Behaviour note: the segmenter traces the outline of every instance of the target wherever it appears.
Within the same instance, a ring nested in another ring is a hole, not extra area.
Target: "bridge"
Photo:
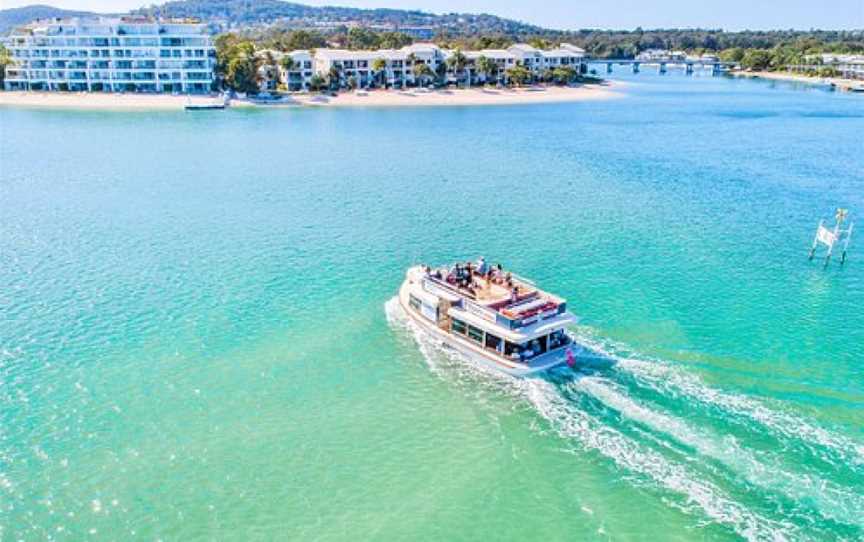
[[[699,59],[590,59],[586,60],[586,64],[600,64],[606,66],[606,73],[613,73],[613,66],[617,65],[626,66],[631,66],[633,74],[639,73],[641,65],[654,66],[658,66],[658,73],[662,74],[666,73],[668,67],[679,67],[684,69],[686,74],[692,74],[695,68],[708,69],[710,68],[713,75],[717,75],[726,71],[730,68],[737,67],[737,63],[717,60]]]

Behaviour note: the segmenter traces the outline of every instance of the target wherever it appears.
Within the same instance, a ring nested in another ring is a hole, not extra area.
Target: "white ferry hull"
[[[566,350],[551,352],[536,358],[527,363],[510,362],[492,354],[466,340],[452,334],[440,328],[417,311],[412,308],[408,302],[409,282],[405,281],[399,291],[399,301],[400,305],[410,319],[423,330],[441,340],[443,344],[480,363],[487,367],[513,376],[522,377],[537,374],[567,363]]]

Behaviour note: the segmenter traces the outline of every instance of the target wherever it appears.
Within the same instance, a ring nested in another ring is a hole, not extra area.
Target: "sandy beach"
[[[306,106],[347,107],[369,106],[378,107],[423,106],[461,106],[506,105],[582,101],[614,98],[622,95],[617,91],[623,84],[606,84],[575,87],[536,87],[512,89],[484,88],[428,90],[422,89],[346,92],[333,97],[325,95],[304,94],[291,96],[293,104]]]
[[[259,105],[246,100],[232,100],[232,107],[361,107],[452,106],[505,105],[566,102],[608,99],[623,96],[617,90],[624,85],[617,83],[574,87],[536,87],[513,89],[481,88],[428,90],[420,89],[343,92],[335,96],[319,94],[292,94],[277,105]],[[42,108],[101,110],[179,110],[189,103],[196,104],[218,103],[220,99],[214,96],[186,96],[151,94],[131,94],[32,92],[7,91],[0,93],[0,106]]]
[[[772,80],[796,82],[814,85],[823,85],[832,84],[842,90],[848,90],[854,87],[860,87],[864,86],[864,82],[841,78],[829,77],[811,77],[796,73],[788,72],[777,72],[757,71],[753,72],[740,71],[731,73],[735,76],[740,77],[768,79]]]

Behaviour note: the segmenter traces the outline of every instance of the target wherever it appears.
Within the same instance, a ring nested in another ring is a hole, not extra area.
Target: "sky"
[[[757,29],[864,29],[864,0],[671,0],[406,0],[292,0],[298,3],[313,5],[339,5],[365,8],[384,7],[422,10],[437,13],[452,12],[489,13],[551,28],[566,29],[593,28],[632,29],[640,26],[644,28],[722,28],[728,30]],[[121,12],[147,4],[163,2],[151,0],[0,0],[0,9],[39,3],[63,8],[102,12]]]

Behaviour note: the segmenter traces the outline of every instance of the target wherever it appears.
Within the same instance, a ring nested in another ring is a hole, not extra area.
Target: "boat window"
[[[505,341],[505,347],[504,351],[505,355],[512,358],[514,354],[518,355],[523,350],[523,346],[509,341]]]
[[[458,333],[464,335],[467,330],[465,322],[453,318],[451,328],[454,333]]]
[[[547,343],[548,336],[543,336],[529,341],[527,349],[529,355],[534,356],[540,355],[546,353],[548,350],[548,341]]]
[[[468,334],[469,338],[479,343],[483,343],[483,330],[479,328],[469,325],[468,328]]]
[[[501,338],[487,333],[485,337],[485,347],[495,350],[499,350],[502,340]]]
[[[567,345],[570,341],[563,329],[557,330],[549,335],[549,348],[550,350],[562,347]]]
[[[409,305],[414,309],[419,311],[421,306],[421,302],[418,298],[413,295],[409,295]]]

